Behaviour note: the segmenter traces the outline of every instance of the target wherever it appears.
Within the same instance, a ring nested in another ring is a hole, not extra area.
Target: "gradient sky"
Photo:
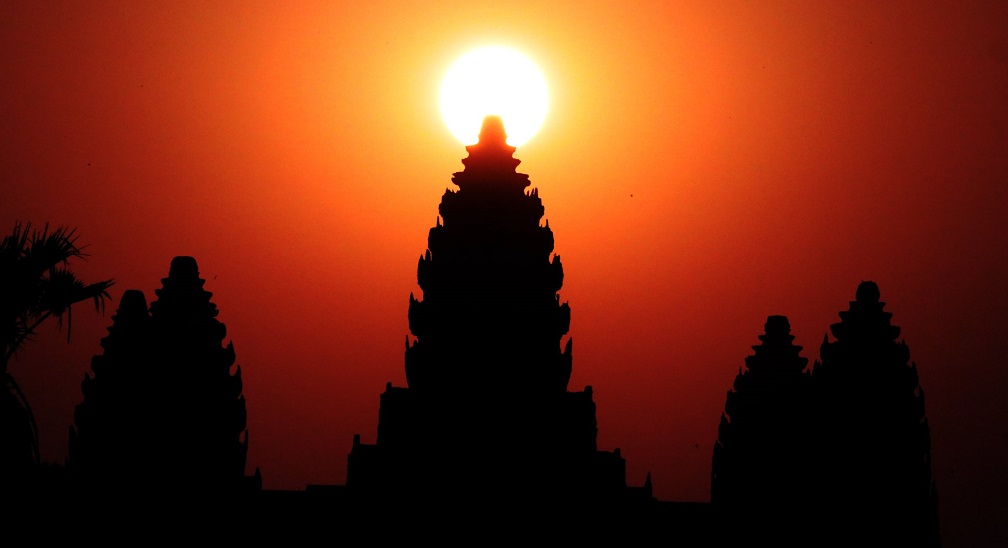
[[[1008,2],[297,2],[293,8],[266,2],[13,2],[0,3],[0,221],[75,225],[91,256],[75,268],[85,279],[115,278],[111,304],[103,317],[84,305],[74,309],[72,341],[48,325],[12,367],[38,417],[43,460],[62,463],[82,380],[124,289],[142,289],[151,301],[174,255],[194,255],[242,365],[250,428],[249,473],[259,466],[266,489],[301,489],[307,484],[342,484],[354,433],[370,444],[376,439],[379,395],[388,381],[405,386],[403,355],[409,293],[417,292],[416,267],[442,195],[467,154],[442,123],[437,106],[439,80],[454,58],[477,45],[500,44],[518,48],[539,63],[551,89],[551,108],[541,132],[515,152],[543,201],[567,275],[560,297],[571,305],[574,361],[570,390],[594,386],[601,449],[621,448],[634,486],[652,472],[655,495],[664,500],[709,501],[711,454],[725,395],[770,314],[786,315],[809,363],[861,280],[876,281],[919,369],[932,431],[934,466],[946,545],[977,545],[978,539],[1007,539],[1008,373],[1003,328],[1008,309],[1005,212],[1008,194]]]

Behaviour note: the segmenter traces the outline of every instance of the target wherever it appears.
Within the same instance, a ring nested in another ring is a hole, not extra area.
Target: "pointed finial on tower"
[[[198,278],[199,274],[197,263],[194,257],[190,256],[175,256],[170,263],[169,278]]]
[[[479,144],[484,145],[488,145],[501,146],[506,145],[506,134],[503,122],[501,117],[496,115],[489,115],[484,118],[479,136]]]
[[[862,281],[859,285],[856,291],[856,301],[860,302],[871,303],[879,302],[880,298],[880,291],[878,285],[872,281]]]

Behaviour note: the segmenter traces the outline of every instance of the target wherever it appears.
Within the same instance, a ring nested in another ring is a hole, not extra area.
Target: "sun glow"
[[[509,145],[518,146],[528,141],[542,126],[548,107],[548,92],[544,76],[531,60],[517,51],[506,47],[490,46],[470,51],[456,60],[444,76],[440,90],[440,108],[443,119],[451,133],[465,145],[476,144],[483,119],[488,115],[499,115],[503,121]]]

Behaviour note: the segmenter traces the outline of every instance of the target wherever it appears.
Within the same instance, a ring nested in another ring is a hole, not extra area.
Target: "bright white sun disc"
[[[519,146],[529,140],[542,126],[548,107],[548,94],[545,80],[539,69],[529,58],[510,48],[491,46],[470,51],[455,61],[443,78],[440,90],[440,108],[442,116],[450,132],[465,145],[476,144],[483,119],[488,115],[499,115],[503,121],[508,143],[512,146]]]

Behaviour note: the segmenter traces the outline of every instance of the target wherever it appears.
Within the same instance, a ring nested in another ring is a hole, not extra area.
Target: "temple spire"
[[[469,156],[461,160],[466,170],[454,174],[453,180],[462,190],[470,181],[477,180],[483,181],[489,180],[507,181],[502,188],[515,188],[522,189],[530,185],[528,175],[515,172],[521,161],[513,157],[516,147],[508,145],[506,141],[506,133],[501,116],[489,115],[484,118],[477,144],[465,146]],[[498,187],[497,183],[476,185],[485,189]]]
[[[489,115],[484,118],[479,136],[479,141],[476,145],[505,148],[510,148],[512,152],[517,149],[506,144],[506,139],[507,135],[504,126],[502,118],[496,115]]]
[[[477,143],[466,147],[465,169],[452,177],[458,189],[448,188],[442,197],[435,226],[428,231],[428,245],[417,262],[417,283],[422,293],[409,295],[408,320],[409,328],[404,355],[406,388],[387,384],[380,401],[377,443],[371,446],[356,439],[348,459],[347,487],[357,494],[425,499],[434,491],[463,502],[478,494],[511,501],[563,497],[568,501],[632,496],[650,500],[650,483],[636,492],[626,486],[625,461],[619,451],[598,451],[596,411],[592,390],[568,391],[572,368],[571,339],[561,348],[570,326],[571,309],[559,296],[564,275],[551,228],[540,224],[545,210],[537,190],[526,191],[530,176],[516,172],[517,161],[499,116],[487,116]]]

